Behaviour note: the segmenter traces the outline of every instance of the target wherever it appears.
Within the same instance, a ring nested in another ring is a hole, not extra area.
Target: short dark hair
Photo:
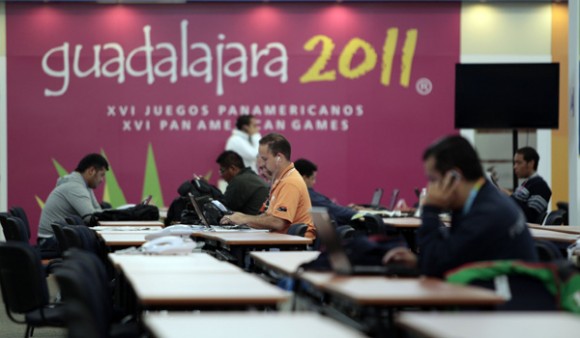
[[[291,146],[289,142],[283,135],[276,133],[270,133],[260,139],[259,144],[262,145],[267,145],[271,153],[275,155],[279,153],[283,154],[287,160],[291,160]]]
[[[517,150],[515,154],[521,154],[526,162],[534,161],[534,170],[536,171],[538,167],[539,159],[539,155],[535,149],[527,146],[528,147],[523,147]]]
[[[85,156],[79,163],[75,171],[82,173],[88,169],[92,167],[98,170],[104,169],[109,170],[109,165],[105,157],[97,153],[92,153]]]
[[[318,169],[316,165],[312,162],[306,159],[299,159],[294,162],[294,166],[297,171],[301,174],[301,176],[311,177]]]
[[[431,145],[425,150],[423,157],[423,162],[432,156],[435,160],[435,169],[443,175],[453,168],[457,168],[461,171],[464,178],[469,181],[473,181],[484,176],[482,166],[476,151],[467,139],[457,135],[453,135],[442,138]]]
[[[242,115],[238,117],[236,123],[236,127],[238,130],[242,130],[243,127],[250,124],[252,119],[255,117],[252,115]]]
[[[245,168],[243,160],[239,154],[233,151],[228,150],[221,153],[216,160],[216,164],[217,162],[221,167],[226,168],[233,166],[238,168],[241,169]]]

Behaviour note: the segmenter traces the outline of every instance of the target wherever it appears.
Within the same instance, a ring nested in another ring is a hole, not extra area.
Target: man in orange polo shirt
[[[253,228],[264,229],[269,229],[273,232],[286,233],[291,224],[304,223],[308,225],[305,237],[316,238],[316,231],[310,213],[311,203],[306,185],[299,172],[295,168],[291,160],[291,145],[285,137],[276,133],[270,133],[259,140],[259,160],[262,170],[272,179],[269,197],[266,203],[265,213],[257,216],[248,215],[237,212],[222,218],[221,224],[247,224]]]

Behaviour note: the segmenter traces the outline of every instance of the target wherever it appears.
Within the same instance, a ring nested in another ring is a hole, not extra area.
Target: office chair
[[[32,336],[35,327],[50,326],[63,327],[63,311],[61,307],[49,303],[49,297],[44,268],[42,267],[39,254],[27,243],[13,241],[13,242],[0,243],[0,285],[7,315],[13,322],[26,325],[25,338]],[[14,314],[24,314],[24,320],[15,319]]]
[[[293,235],[297,236],[304,237],[308,227],[308,225],[304,223],[296,223],[289,226],[287,233],[289,235]]]

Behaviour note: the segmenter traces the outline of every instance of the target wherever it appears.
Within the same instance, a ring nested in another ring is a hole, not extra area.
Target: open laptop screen
[[[322,244],[326,247],[330,263],[334,271],[339,274],[352,274],[352,265],[345,252],[340,239],[333,224],[332,224],[326,208],[320,207],[311,207],[311,214]]]
[[[200,219],[203,225],[208,226],[210,225],[207,220],[203,212],[202,211],[200,206],[198,202],[192,193],[189,193],[188,195],[196,213]]]
[[[383,193],[383,189],[382,188],[378,188],[374,191],[371,203],[371,207],[379,207],[380,205]]]
[[[394,189],[392,193],[390,202],[388,208],[390,211],[394,210],[396,202],[397,202],[398,197],[399,193],[399,189]]]

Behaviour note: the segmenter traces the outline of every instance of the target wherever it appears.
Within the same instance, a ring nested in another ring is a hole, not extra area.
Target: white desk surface
[[[121,226],[131,226],[148,227],[155,226],[164,227],[164,223],[160,221],[99,221],[99,225],[102,226],[112,226],[116,227]]]
[[[250,255],[255,261],[257,265],[271,269],[289,276],[293,275],[301,264],[314,260],[319,256],[320,252],[318,251],[281,251],[277,252],[265,251],[261,251],[257,252],[251,252]]]
[[[99,233],[153,233],[162,230],[162,227],[158,226],[98,226],[90,228]]]
[[[120,231],[116,232],[102,232],[104,233],[97,232],[98,236],[100,236],[103,240],[107,246],[114,247],[139,246],[146,242],[145,237],[147,233],[138,233],[127,231],[123,232]]]
[[[360,305],[395,306],[452,306],[456,305],[487,306],[500,304],[505,301],[492,291],[477,287],[450,284],[440,280],[431,278],[391,278],[379,276],[336,276],[330,279],[328,275],[318,275],[327,279],[318,285],[322,290],[345,297]]]
[[[111,253],[108,257],[114,265],[126,273],[137,273],[141,272],[152,273],[175,273],[179,272],[188,273],[216,273],[239,272],[243,271],[238,267],[229,263],[220,261],[210,255],[203,253],[194,253],[186,255],[169,255],[165,256],[141,255],[122,255]]]
[[[132,286],[140,303],[146,306],[169,306],[184,305],[191,306],[214,305],[248,305],[252,304],[273,305],[288,299],[291,294],[266,282],[257,276],[243,272],[214,273],[194,272],[172,272],[160,273],[141,271],[127,271],[126,275],[127,279]]]
[[[530,231],[534,239],[538,239],[564,243],[571,244],[577,240],[580,236],[579,234],[573,234],[542,229],[530,228]]]
[[[338,322],[314,313],[244,313],[235,312],[223,313],[210,313],[192,314],[171,312],[166,314],[154,313],[144,315],[144,323],[156,338],[173,338],[196,337],[219,338],[297,338],[319,338],[323,337],[342,338],[362,338],[366,336],[359,332]]]
[[[580,235],[580,226],[563,226],[549,225],[545,225],[533,224],[529,223],[528,226],[532,229],[536,229],[552,231],[565,233],[572,234]]]
[[[200,236],[211,240],[215,240],[227,245],[268,245],[272,244],[273,246],[278,245],[307,245],[312,243],[312,239],[303,237],[284,234],[264,232],[202,232]]]
[[[481,312],[459,313],[416,313],[402,312],[396,320],[397,324],[416,333],[421,337],[430,338],[510,338],[518,337],[536,338],[574,337],[580,335],[580,317],[565,312]]]

